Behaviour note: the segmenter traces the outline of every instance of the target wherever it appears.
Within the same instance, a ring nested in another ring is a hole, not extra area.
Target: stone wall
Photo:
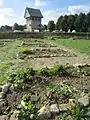
[[[31,18],[33,19],[29,18],[26,20],[27,27],[27,31],[32,32],[37,29],[38,29],[38,26],[41,25],[41,18]]]

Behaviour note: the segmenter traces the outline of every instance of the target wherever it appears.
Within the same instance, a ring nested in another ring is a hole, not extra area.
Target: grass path
[[[56,38],[55,43],[59,45],[63,45],[68,47],[71,48],[76,49],[82,53],[86,53],[86,54],[90,55],[90,40],[79,40],[65,39],[57,39]]]
[[[77,56],[77,63],[81,63],[79,62],[84,63],[90,64],[90,40],[77,40],[63,39],[56,39],[52,41],[50,39],[49,41],[50,43],[54,43],[54,44],[59,46],[60,48],[73,52],[71,53],[75,53]],[[72,64],[72,61],[71,62]]]

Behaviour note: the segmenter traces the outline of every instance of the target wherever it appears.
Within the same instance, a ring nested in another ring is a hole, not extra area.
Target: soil
[[[46,97],[47,95],[48,90],[47,87],[48,86],[52,84],[62,83],[66,84],[71,85],[76,88],[76,89],[81,91],[83,90],[88,93],[89,91],[90,93],[90,78],[89,76],[84,78],[83,79],[84,82],[82,83],[81,84],[82,78],[74,77],[61,77],[57,76],[47,77],[49,78],[45,77],[39,77],[35,76],[31,79],[33,80],[25,84],[25,86],[24,90],[14,90],[16,91],[10,90],[8,94],[7,93],[7,98],[6,96],[4,107],[2,108],[2,112],[0,114],[10,114],[11,112],[11,111],[15,110],[15,109],[18,105],[20,102],[23,95],[28,94],[29,94],[32,99],[31,95],[32,96],[36,96],[37,97],[33,99],[38,99],[35,101],[38,109],[41,107],[45,106],[44,105],[52,104],[53,103],[57,103],[55,102],[59,101],[59,103],[67,103],[70,98],[61,96],[61,97],[57,99],[57,101],[53,100],[50,100]]]

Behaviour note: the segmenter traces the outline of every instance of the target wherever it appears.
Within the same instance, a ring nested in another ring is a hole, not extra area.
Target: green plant
[[[24,87],[24,83],[23,79],[21,79],[17,78],[14,82],[13,80],[12,88],[15,89],[23,89]]]
[[[23,48],[21,51],[21,53],[26,54],[32,54],[35,53],[31,50],[27,48]]]
[[[71,86],[70,86],[63,84],[57,84],[55,85],[50,85],[48,88],[49,92],[49,96],[52,97],[56,97],[57,95],[57,97],[61,95],[63,95],[69,97],[73,95],[73,92],[77,91],[74,89],[76,88],[74,88]]]
[[[38,71],[37,72],[38,75],[44,76],[48,76],[49,74],[48,70],[50,69],[46,67],[47,68],[43,68]]]
[[[35,120],[37,119],[37,108],[36,110],[35,104],[33,104],[32,100],[31,102],[28,95],[27,94],[23,96],[20,104],[14,112],[14,113],[16,116],[17,118],[18,116],[18,120],[32,120],[30,119]],[[31,115],[33,115],[32,119],[31,116]]]
[[[82,107],[84,106],[81,105],[79,105],[75,107],[71,112],[71,114],[74,120],[87,120],[87,118],[85,118],[86,109]]]
[[[58,120],[66,120],[64,113],[61,113],[57,119]]]
[[[51,69],[49,71],[50,73],[56,75],[62,76],[66,76],[67,74],[65,66],[61,65],[56,65]]]
[[[16,71],[16,75],[14,77],[12,74],[11,79],[11,80],[13,84],[12,85],[13,88],[17,88],[20,89],[24,88],[24,83],[25,83],[31,80],[31,76],[34,76],[35,74],[35,70],[32,69],[34,68],[24,68],[24,69]]]
[[[48,67],[44,68],[43,68],[38,71],[38,75],[47,76],[54,75],[65,76],[69,74],[66,72],[66,70],[65,66],[61,65],[57,65],[52,68],[46,68]]]

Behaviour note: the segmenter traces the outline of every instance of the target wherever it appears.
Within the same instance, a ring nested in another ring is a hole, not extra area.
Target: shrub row
[[[37,33],[23,32],[3,32],[1,33],[0,34],[0,39],[8,39],[21,38],[43,38],[44,34],[43,36],[43,33]]]
[[[22,38],[39,38],[52,37],[67,38],[72,38],[70,37],[74,38],[85,39],[90,39],[90,33],[85,33],[81,32],[75,33],[67,33],[61,32],[63,33],[59,32],[58,33],[46,32],[39,33],[31,32],[33,33],[27,32],[3,32],[1,33],[0,34],[0,39],[7,39]]]
[[[80,32],[74,33],[70,33],[66,32],[68,33],[64,32],[66,33],[62,32],[53,33],[51,32],[48,32],[44,33],[44,36],[47,37],[53,37],[66,38],[73,38],[78,39],[76,38],[81,39],[90,39],[90,33]]]

